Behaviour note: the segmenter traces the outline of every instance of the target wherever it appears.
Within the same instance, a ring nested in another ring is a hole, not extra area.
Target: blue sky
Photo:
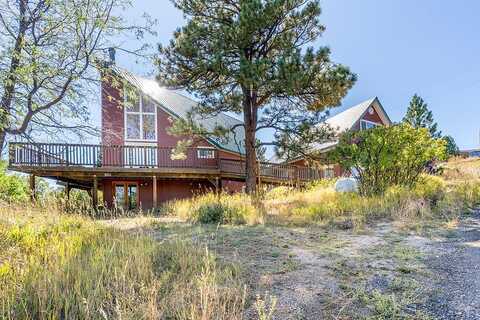
[[[479,38],[480,22],[478,15],[480,11],[480,1],[462,0],[453,2],[430,0],[323,0],[321,21],[326,27],[326,32],[313,46],[327,46],[331,48],[333,60],[349,66],[353,72],[358,73],[358,82],[345,98],[340,111],[377,95],[393,121],[400,121],[405,112],[411,97],[414,93],[420,94],[428,104],[442,132],[453,136],[461,148],[471,148],[480,146],[480,42]],[[136,0],[133,8],[126,13],[126,18],[135,22],[145,11],[159,21],[156,27],[158,37],[147,39],[153,43],[167,43],[176,27],[183,24],[182,14],[167,0],[152,1],[144,0]],[[153,71],[152,66],[135,64],[132,57],[119,53],[117,59],[119,65],[137,73],[146,74]]]

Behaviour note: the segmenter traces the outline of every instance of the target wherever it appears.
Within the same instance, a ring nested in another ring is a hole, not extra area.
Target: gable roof
[[[160,108],[174,118],[181,118],[186,119],[189,112],[193,110],[199,103],[173,90],[160,86],[156,80],[150,79],[135,75],[116,66],[110,66],[112,72],[123,78],[157,103]],[[243,126],[236,126],[233,131],[227,134],[227,139],[215,139],[210,137],[206,138],[209,142],[221,149],[236,153],[245,154],[244,141],[244,130]],[[214,116],[208,117],[197,116],[194,120],[208,131],[213,131],[218,125],[230,129],[237,125],[243,124],[243,122],[224,113],[220,113]]]
[[[373,107],[384,124],[384,125],[389,126],[393,124],[378,98],[379,97],[374,97],[354,106],[326,119],[317,125],[320,126],[327,124],[336,131],[337,135],[332,140],[314,144],[312,146],[311,151],[324,153],[333,149],[337,146],[338,142],[339,134],[345,132],[354,128],[356,124],[360,121],[367,112],[370,107]],[[275,155],[271,160],[281,163],[285,162],[285,159],[278,159]],[[302,156],[288,161],[288,163],[294,162],[302,159]]]
[[[328,124],[339,132],[343,132],[352,129],[355,125],[365,114],[370,107],[372,107],[375,109],[385,125],[390,125],[393,123],[391,121],[377,97],[375,97],[365,101],[331,117],[326,119],[324,123]]]

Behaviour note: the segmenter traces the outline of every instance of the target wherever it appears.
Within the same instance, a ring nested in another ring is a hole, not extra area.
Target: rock
[[[358,185],[357,181],[353,178],[339,178],[335,184],[335,190],[338,192],[357,192],[358,190]]]

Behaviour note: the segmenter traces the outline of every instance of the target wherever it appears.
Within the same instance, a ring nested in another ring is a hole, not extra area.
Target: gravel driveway
[[[433,274],[438,276],[437,281],[434,285],[434,293],[428,302],[427,309],[438,319],[480,319],[480,211],[476,211],[472,216],[462,220],[457,230],[448,237],[446,241],[437,244],[439,251],[444,253],[427,261],[427,266],[431,269]]]

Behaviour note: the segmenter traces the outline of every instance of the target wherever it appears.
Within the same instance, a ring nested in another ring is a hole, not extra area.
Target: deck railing
[[[31,167],[76,167],[107,168],[111,167],[124,168],[180,168],[203,169],[216,169],[223,173],[240,175],[245,175],[245,162],[241,160],[236,160],[219,158],[219,152],[214,149],[204,149],[208,152],[198,152],[203,148],[188,148],[183,155],[175,157],[173,153],[173,147],[131,146],[115,146],[84,144],[29,143],[15,142],[10,144],[9,151],[9,162],[12,167],[26,166]],[[264,162],[259,162],[260,177],[288,181],[307,181],[320,179],[324,176],[321,170],[310,168]]]

